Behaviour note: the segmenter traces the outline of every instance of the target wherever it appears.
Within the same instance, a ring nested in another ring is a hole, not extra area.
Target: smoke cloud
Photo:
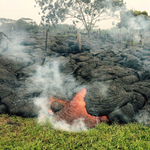
[[[57,121],[55,119],[54,115],[50,115],[49,113],[50,105],[50,99],[54,97],[58,97],[59,96],[61,98],[68,99],[68,97],[67,92],[69,87],[66,88],[65,83],[66,82],[70,81],[72,84],[73,85],[77,85],[74,78],[70,76],[64,75],[59,71],[59,65],[58,61],[53,61],[46,64],[44,65],[46,66],[38,66],[35,73],[28,79],[33,82],[30,83],[32,84],[27,84],[28,88],[28,90],[35,91],[40,90],[41,93],[39,97],[35,98],[34,99],[35,105],[36,105],[41,108],[40,109],[38,117],[38,121],[39,123],[43,123],[48,119],[51,124],[52,124],[54,128],[63,130],[68,131],[75,131],[75,132],[83,130],[86,131],[87,129],[85,124],[84,123],[82,118],[78,118],[80,119],[74,121],[72,125],[68,124],[67,124],[65,120]],[[74,93],[70,94],[73,95],[73,94]]]
[[[148,20],[143,16],[135,16],[137,17],[133,16],[128,20],[128,28],[131,29],[148,29],[150,26],[150,21]]]
[[[5,57],[7,58],[11,58],[11,60],[16,61],[21,63],[25,62],[26,63],[30,63],[31,61],[30,56],[26,53],[29,51],[30,47],[29,48],[29,49],[26,48],[21,44],[24,40],[25,42],[25,39],[29,38],[29,37],[26,32],[22,31],[23,32],[13,32],[9,35],[9,39],[2,34],[2,38],[3,36],[0,46],[1,50],[0,54]],[[11,40],[12,39],[14,40]]]

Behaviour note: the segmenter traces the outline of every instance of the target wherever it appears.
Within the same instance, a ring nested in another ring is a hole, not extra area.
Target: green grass
[[[44,149],[51,150],[72,150],[76,149],[85,150],[113,150],[117,149],[126,150],[150,150],[150,128],[146,126],[135,123],[123,125],[114,124],[110,126],[105,123],[101,123],[94,128],[90,129],[86,132],[69,132],[57,130],[52,128],[50,124],[41,125],[37,124],[37,120],[32,118],[25,118],[13,116],[5,115],[0,115],[0,150],[46,150]]]

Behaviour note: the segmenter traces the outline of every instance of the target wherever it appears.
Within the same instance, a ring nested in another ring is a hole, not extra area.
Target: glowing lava
[[[54,114],[56,118],[58,121],[61,120],[65,120],[68,124],[72,124],[74,120],[76,120],[80,118],[83,118],[83,120],[87,127],[89,128],[96,127],[94,126],[101,122],[107,122],[109,121],[107,117],[108,116],[101,116],[95,117],[97,116],[91,116],[91,115],[87,113],[85,106],[85,103],[84,98],[87,92],[85,88],[84,87],[81,91],[76,94],[70,102],[66,102],[61,100],[53,99],[55,98],[51,99],[51,104],[54,101],[56,101],[64,104],[64,107],[59,111]],[[50,112],[51,113],[53,113],[51,109]]]

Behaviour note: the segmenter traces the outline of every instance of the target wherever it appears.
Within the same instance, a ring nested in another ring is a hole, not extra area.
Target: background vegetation
[[[58,0],[54,0],[56,1],[50,0],[35,0],[36,4],[41,8],[42,16],[41,17],[41,24],[49,26],[50,25],[54,26],[59,23],[62,22],[64,22],[67,18],[72,19],[72,21],[74,25],[79,24],[79,23],[83,25],[85,30],[87,31],[89,37],[90,37],[90,33],[93,28],[95,27],[96,23],[101,22],[99,21],[109,19],[116,16],[116,12],[120,11],[125,5],[123,1],[124,0],[64,0],[66,1]],[[41,16],[41,13],[39,13],[40,14]]]

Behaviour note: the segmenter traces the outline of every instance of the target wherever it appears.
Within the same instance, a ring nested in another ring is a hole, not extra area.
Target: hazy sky
[[[17,20],[23,17],[26,18],[30,18],[37,22],[39,24],[41,18],[40,17],[38,14],[38,13],[40,10],[40,8],[38,7],[35,8],[34,5],[36,4],[34,0],[0,0],[0,18],[5,18]],[[125,3],[126,1],[126,5],[128,9],[134,9],[142,11],[147,11],[150,16],[150,0],[124,0]],[[101,28],[108,28],[112,25],[112,21],[108,20],[100,23]]]

